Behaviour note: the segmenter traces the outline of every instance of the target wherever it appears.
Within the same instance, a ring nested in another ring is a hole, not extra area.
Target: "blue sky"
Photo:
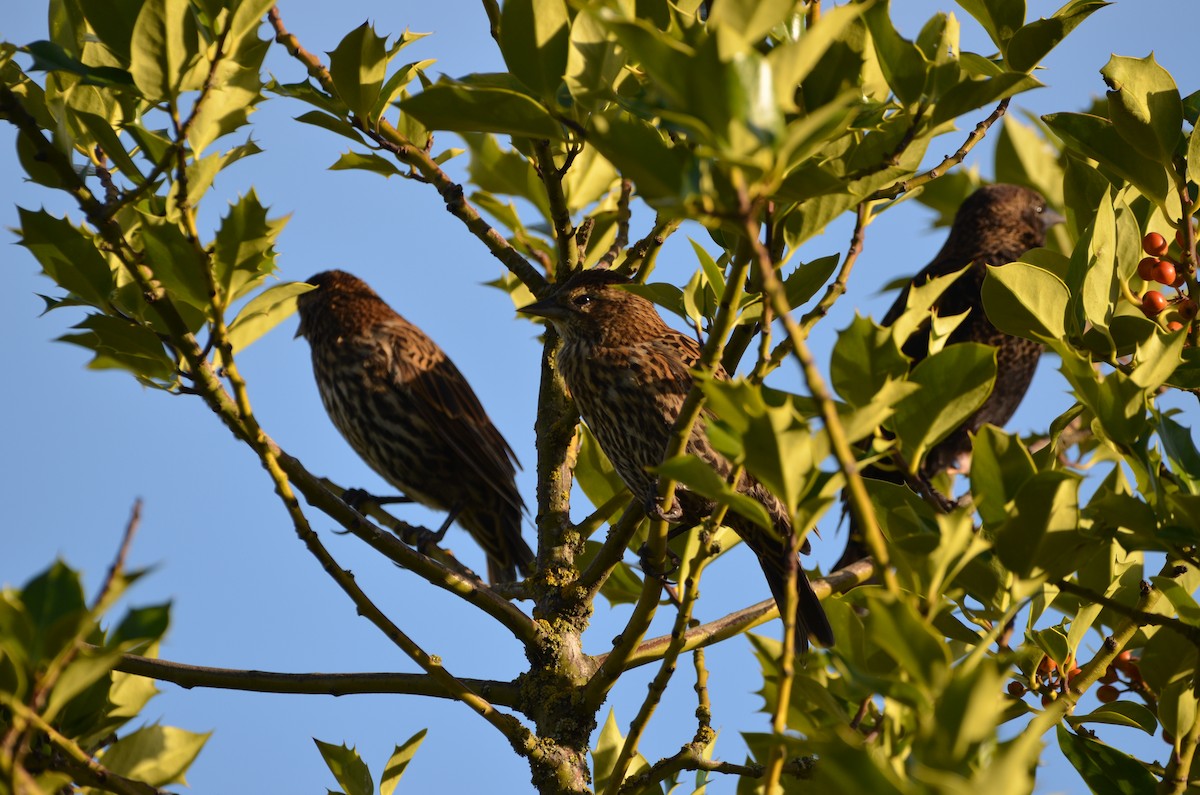
[[[142,389],[124,373],[87,371],[85,350],[51,341],[77,320],[68,310],[41,317],[41,294],[56,290],[7,231],[2,266],[8,287],[0,295],[0,354],[8,374],[1,399],[8,422],[0,483],[6,518],[0,523],[0,583],[18,585],[59,555],[84,572],[93,591],[108,565],[135,497],[146,502],[130,565],[156,568],[132,593],[133,604],[173,602],[174,621],[161,656],[194,664],[290,671],[415,671],[413,664],[363,620],[299,543],[253,454],[234,440],[198,399]],[[473,384],[489,414],[526,465],[517,482],[528,503],[534,500],[534,420],[539,361],[538,328],[516,317],[507,296],[484,285],[502,269],[448,212],[429,186],[357,172],[327,171],[349,141],[291,120],[309,108],[272,98],[252,117],[254,138],[265,151],[222,173],[201,217],[210,232],[228,202],[253,187],[274,215],[291,217],[278,243],[282,279],[297,280],[334,266],[356,273],[443,346]],[[195,792],[316,791],[334,785],[309,737],[357,745],[377,776],[393,745],[428,726],[429,734],[399,791],[530,792],[528,770],[495,731],[460,704],[398,696],[299,697],[179,689],[165,684],[145,717],[197,731],[217,730],[189,777]],[[1017,98],[1013,107],[1037,113],[1084,109],[1104,88],[1099,72],[1111,53],[1141,57],[1153,50],[1186,94],[1200,87],[1195,58],[1196,7],[1193,0],[1120,0],[1092,17],[1045,61],[1046,88]],[[351,537],[332,535],[334,523],[313,510],[310,517],[331,551],[402,628],[459,675],[509,679],[524,663],[518,644],[451,597],[384,561]],[[293,318],[239,358],[257,415],[270,435],[314,472],[384,494],[387,488],[345,444],[324,414],[312,380],[306,343],[292,340]],[[346,32],[369,18],[380,34],[396,36],[405,28],[435,34],[409,47],[407,58],[439,58],[431,72],[455,75],[503,68],[481,7],[475,2],[318,3],[304,0],[280,6],[288,27],[314,52],[331,51]],[[856,310],[880,317],[891,299],[876,297],[878,286],[921,267],[938,250],[944,233],[929,228],[933,214],[911,201],[873,223],[847,295],[814,334],[812,347],[826,360],[836,329],[846,326]],[[737,731],[766,731],[767,717],[758,713],[758,670],[744,638],[709,650],[717,757],[740,762],[746,753]],[[709,569],[697,616],[707,621],[769,595],[751,553],[740,548]],[[0,224],[15,227],[17,205],[79,215],[61,197],[21,180],[10,126],[0,124]],[[653,759],[674,752],[694,731],[692,683],[683,670],[651,723],[641,750]],[[1051,357],[1045,358],[1033,391],[1009,427],[1032,431],[1071,405]],[[41,4],[18,3],[5,10],[0,38],[20,45],[47,36]],[[936,10],[956,10],[950,1],[896,0],[892,14],[910,38]],[[609,701],[626,727],[653,672],[649,666],[626,677]],[[629,613],[600,604],[584,645],[589,653],[605,650]],[[1060,758],[1048,753],[1038,791],[1080,791],[1082,784]],[[666,278],[686,278],[696,264],[684,235],[677,235],[660,258]],[[845,250],[850,227],[844,218],[801,250],[803,261]],[[826,517],[815,560],[827,567],[842,549],[835,517]],[[300,66],[275,47],[267,68],[284,83],[302,78]],[[482,554],[454,529],[447,542],[465,562],[482,571]],[[978,26],[961,11],[964,50],[992,51]],[[990,145],[973,151],[966,165],[991,175]],[[415,507],[401,507],[400,516],[434,527],[441,519]],[[930,162],[958,148],[961,134],[930,147]],[[794,370],[784,367],[772,384],[797,389]],[[1030,18],[1051,14],[1059,3],[1031,2]],[[1169,748],[1153,739],[1150,753],[1165,761]],[[733,781],[716,782],[710,793],[733,793]],[[455,146],[452,135],[442,135],[435,147]],[[574,514],[579,519],[588,509],[580,496]],[[652,634],[666,631],[665,610]],[[777,637],[778,621],[761,629]]]

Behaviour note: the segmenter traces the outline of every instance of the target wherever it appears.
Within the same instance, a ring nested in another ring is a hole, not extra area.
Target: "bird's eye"
[[[585,294],[580,294],[572,299],[572,303],[577,307],[581,308],[587,305],[593,301],[592,296]]]
[[[1046,205],[1038,205],[1035,209],[1036,214],[1041,215],[1045,213],[1046,209]]]

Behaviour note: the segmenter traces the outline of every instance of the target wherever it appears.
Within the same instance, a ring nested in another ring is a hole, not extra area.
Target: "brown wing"
[[[400,387],[410,389],[420,416],[457,455],[463,464],[475,471],[509,504],[523,511],[524,504],[515,486],[515,468],[520,466],[515,453],[491,422],[469,383],[449,358],[428,337],[418,332],[420,338],[414,341],[420,353],[412,357],[393,356],[394,375],[401,381]],[[403,321],[408,327],[405,334],[396,334],[400,338],[409,337],[416,328]]]

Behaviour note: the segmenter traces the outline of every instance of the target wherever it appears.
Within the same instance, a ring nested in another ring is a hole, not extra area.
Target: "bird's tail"
[[[460,517],[460,522],[487,554],[488,578],[490,583],[514,582],[519,574],[527,576],[532,573],[536,555],[521,536],[522,516],[517,508],[505,504],[492,511],[471,513]]]
[[[789,556],[789,551],[781,541],[750,522],[736,517],[739,521],[731,525],[757,556],[771,592],[781,612],[785,609]],[[796,651],[805,651],[809,646],[810,638],[823,646],[832,646],[834,642],[833,632],[821,604],[797,560],[797,592],[798,600],[794,624]]]

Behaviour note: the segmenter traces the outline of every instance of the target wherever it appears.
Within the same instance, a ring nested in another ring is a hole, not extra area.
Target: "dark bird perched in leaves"
[[[534,555],[520,536],[524,505],[515,485],[516,456],[489,419],[468,382],[442,350],[429,337],[390,308],[365,282],[343,271],[334,270],[317,274],[307,281],[318,288],[298,297],[300,323],[297,334],[310,342],[314,372],[322,401],[334,424],[362,459],[391,485],[416,502],[450,513],[445,526],[455,519],[487,553],[489,581],[514,581],[518,570],[528,574]]]
[[[657,511],[657,477],[650,469],[662,464],[671,432],[693,382],[691,370],[699,362],[701,349],[694,339],[665,325],[650,301],[619,287],[628,281],[614,272],[593,269],[579,272],[558,286],[549,296],[520,311],[549,319],[563,339],[557,364],[585,422],[633,495],[652,512]],[[784,609],[792,534],[791,520],[785,506],[751,475],[743,474],[736,489],[764,505],[776,529],[770,532],[730,510],[724,520],[756,554],[777,604]],[[825,645],[833,644],[833,633],[817,597],[797,564],[798,607],[795,621],[797,650],[807,648],[810,637]],[[728,478],[733,465],[713,448],[705,432],[706,412],[693,426],[685,450],[709,464],[720,476]],[[679,485],[674,493],[684,524],[696,524],[715,509],[715,503]],[[724,379],[729,376],[718,366],[714,376]]]
[[[918,474],[927,481],[938,473],[956,466],[960,458],[971,450],[971,435],[986,423],[1001,426],[1012,417],[1029,387],[1043,349],[1040,343],[1006,334],[995,327],[984,313],[981,292],[988,266],[1002,266],[1017,260],[1031,249],[1044,246],[1047,229],[1063,220],[1036,191],[1016,185],[998,184],[978,188],[959,206],[947,239],[937,256],[904,288],[882,320],[882,326],[891,326],[905,311],[910,287],[968,268],[945,291],[933,306],[940,317],[968,314],[947,339],[946,345],[964,342],[982,343],[996,348],[997,373],[992,392],[977,411],[927,452]],[[904,343],[902,349],[914,367],[929,355],[930,329],[927,322]],[[857,528],[852,520],[849,545],[836,567],[840,567],[864,556]],[[869,466],[862,473],[867,477],[899,483],[904,481],[898,472]]]

